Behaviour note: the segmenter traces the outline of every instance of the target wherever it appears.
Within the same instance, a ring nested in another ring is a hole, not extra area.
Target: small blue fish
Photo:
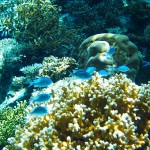
[[[128,71],[129,71],[129,67],[125,66],[127,65],[123,65],[118,67],[117,67],[113,70],[117,71],[124,72],[124,73]]]
[[[32,115],[40,117],[47,115],[49,112],[48,108],[46,107],[40,106],[36,106],[38,107],[33,108],[31,112],[30,111],[30,115]]]
[[[51,94],[45,94],[47,93],[43,94],[45,93],[41,94],[40,94],[34,97],[31,101],[31,103],[42,103],[47,101],[50,100],[51,96]]]
[[[74,69],[73,72],[74,73],[81,71],[86,71],[83,69]],[[71,77],[72,72],[70,75]]]
[[[90,66],[92,67],[88,67],[86,70],[86,72],[90,73],[91,75],[95,72],[93,71],[96,71],[96,67]]]
[[[106,77],[111,74],[107,71],[105,70],[101,70],[97,72],[103,77]]]
[[[143,61],[144,65],[143,63],[143,67],[145,67],[150,66],[150,62],[146,61]]]
[[[53,83],[51,79],[47,77],[40,77],[40,78],[33,80],[34,81],[29,83],[31,84],[27,87],[29,87],[33,85],[35,87],[46,87],[51,84]]]
[[[109,53],[108,51],[107,56],[111,56],[110,57],[113,55],[115,55],[113,54],[117,51],[116,50],[113,46],[111,49],[110,47]]]
[[[83,69],[78,69],[80,70],[75,70],[74,72],[69,75],[72,76],[73,76],[80,79],[85,80],[89,79],[93,76],[88,72],[87,72]]]

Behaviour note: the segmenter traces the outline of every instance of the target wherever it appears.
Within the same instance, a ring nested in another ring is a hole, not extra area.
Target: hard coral
[[[124,35],[114,34],[109,33],[106,33],[102,34],[97,34],[90,37],[83,41],[79,48],[79,61],[78,59],[79,67],[82,68],[86,68],[90,66],[94,66],[98,69],[96,70],[105,69],[107,70],[113,74],[113,69],[114,67],[126,64],[130,69],[127,74],[130,79],[134,80],[139,69],[140,60],[142,59],[142,58],[138,50],[136,45],[130,41],[128,37]],[[108,50],[112,47],[116,48],[114,49],[116,50],[114,55],[110,57],[107,56]]]
[[[95,34],[98,32],[104,32],[106,28],[117,26],[119,25],[119,18],[118,20],[119,12],[120,14],[123,10],[122,4],[123,6],[123,4],[121,0],[117,1],[107,0],[99,0],[101,1],[95,0],[94,1],[88,0],[90,1],[84,0],[76,0],[74,1],[70,0],[66,0],[66,4],[64,4],[65,9],[74,19],[74,25],[78,27],[83,29],[84,33],[88,35],[88,36],[94,33]],[[119,9],[120,8],[122,9]],[[110,14],[112,15],[109,15]]]
[[[76,51],[80,41],[86,36],[80,32],[81,30],[76,28],[76,29],[71,28],[64,25],[60,25],[60,15],[61,7],[57,6],[50,0],[26,0],[22,1],[14,0],[15,1],[11,1],[3,2],[2,4],[4,8],[8,8],[3,12],[0,15],[0,25],[1,23],[3,28],[8,28],[10,33],[10,37],[14,38],[18,41],[22,41],[31,43],[33,47],[32,53],[37,54],[37,53],[41,55],[49,54],[53,55],[54,54],[60,57],[68,55],[76,56]],[[9,16],[7,15],[10,14]]]
[[[46,76],[50,77],[53,81],[57,81],[69,75],[69,71],[72,71],[76,66],[76,60],[72,58],[68,57],[64,57],[60,58],[52,56],[48,57],[45,57],[41,65],[36,63],[31,65],[32,66],[27,66],[20,69],[26,76],[27,80],[31,80],[35,79],[36,76],[42,77]]]
[[[125,149],[148,148],[150,145],[150,141],[148,135],[150,128],[149,115],[150,117],[150,109],[149,105],[150,101],[150,85],[137,86],[130,80],[126,78],[126,75],[117,75],[108,79],[102,79],[96,72],[91,79],[83,82],[69,78],[65,80],[59,81],[47,89],[52,95],[51,100],[41,106],[45,106],[50,109],[50,113],[43,117],[27,116],[27,121],[24,128],[18,127],[16,131],[16,136],[9,139],[10,144],[2,149],[5,150],[11,150],[26,149],[30,150],[35,149],[39,150],[43,149],[47,150],[52,149],[62,150],[73,149],[94,149],[92,150],[101,149],[115,149],[120,150]],[[28,106],[27,111],[30,112],[35,105]]]
[[[7,92],[9,87],[8,87],[10,83],[13,76],[19,73],[19,68],[25,66],[23,65],[27,64],[26,57],[27,55],[30,60],[32,56],[30,54],[31,45],[30,44],[22,43],[24,42],[18,43],[15,39],[11,39],[9,38],[7,39],[0,40],[0,83],[1,81],[0,90],[0,103],[2,98],[3,99],[4,99],[6,95],[6,91]]]
[[[2,109],[0,107],[0,147],[5,145],[8,144],[7,139],[13,136],[14,136],[16,127],[18,125],[23,126],[25,122],[25,116],[26,114],[25,109],[27,106],[26,102],[25,101],[23,102],[17,103],[17,106],[14,108],[8,106]]]
[[[58,20],[58,12],[60,11],[57,7],[52,4],[50,0],[27,0],[23,1],[13,0],[15,1],[6,2],[2,3],[3,7],[6,9],[1,15],[1,24],[5,27],[9,28],[12,31],[10,31],[15,39],[20,40],[27,40],[32,41],[38,37],[40,38],[40,34],[42,36],[45,29],[46,32],[46,29],[56,25]],[[6,18],[6,11],[11,15],[9,16],[7,16]],[[11,5],[11,9],[9,8]]]
[[[149,26],[148,24],[144,30],[144,36],[145,38],[149,43],[150,39],[150,23]]]

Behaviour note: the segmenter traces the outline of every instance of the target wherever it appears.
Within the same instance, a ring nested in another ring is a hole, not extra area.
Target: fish
[[[34,97],[30,102],[33,103],[42,103],[47,101],[50,100],[51,96],[51,94],[42,93],[44,94],[40,94]]]
[[[111,74],[107,71],[105,70],[101,70],[97,72],[103,77],[106,77]]]
[[[74,72],[69,75],[72,76],[82,80],[86,80],[91,78],[92,76],[89,72],[85,72],[87,71],[83,69],[79,69],[79,70],[72,71]]]
[[[145,67],[150,66],[150,62],[146,61],[143,61],[143,67]]]
[[[113,56],[116,51],[116,50],[113,46],[111,49],[110,47],[108,54],[107,52],[107,56],[113,57],[112,56],[112,54]]]
[[[96,72],[96,67],[90,66],[92,67],[88,67],[85,71],[91,74],[91,76],[94,72],[95,70]]]
[[[41,117],[47,115],[49,112],[48,108],[43,106],[38,106],[34,108],[33,108],[31,112],[30,111],[30,115]]]
[[[126,66],[126,65],[122,65],[120,66],[115,68],[114,71],[117,71],[124,72],[124,73],[129,71],[129,67]]]
[[[74,69],[73,72],[74,73],[81,71],[86,71],[83,69]],[[71,72],[71,74],[72,74],[72,73]]]
[[[32,80],[34,81],[29,83],[30,85],[28,87],[32,86],[41,88],[42,87],[47,87],[51,84],[53,83],[51,79],[47,77],[40,77],[38,78],[34,80]]]

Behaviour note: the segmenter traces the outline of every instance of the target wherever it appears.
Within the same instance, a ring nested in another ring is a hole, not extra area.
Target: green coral
[[[27,106],[27,105],[26,101],[22,101],[22,102],[16,104],[18,105],[13,108],[9,106],[4,108],[1,110],[0,111],[0,146],[3,146],[7,144],[7,140],[10,136],[11,137],[15,135],[15,130],[17,125],[21,125],[23,128],[23,126],[25,122],[25,116],[26,114],[25,109]]]
[[[22,1],[18,0],[14,0],[6,3],[3,3],[3,7],[6,8],[5,12],[3,12],[3,17],[4,15],[2,22],[3,26],[8,27],[11,31],[13,35],[16,39],[25,38],[24,40],[31,40],[31,41],[40,36],[43,32],[43,31],[52,26],[55,26],[58,20],[58,15],[59,9],[51,4],[51,1],[47,0],[48,1],[42,0],[28,0]],[[10,14],[11,15],[6,17],[6,10],[9,11]]]
[[[4,9],[5,7],[5,11],[1,11],[1,13],[0,17],[1,21],[0,22],[5,30],[9,30],[10,35],[18,41],[22,41],[32,43],[34,51],[32,53],[38,52],[36,51],[37,49],[39,54],[43,56],[47,54],[56,54],[61,56],[61,57],[66,55],[66,53],[75,56],[77,48],[85,36],[84,35],[80,33],[80,29],[75,29],[68,27],[64,25],[60,25],[60,15],[61,7],[55,5],[53,1],[47,0],[27,0],[23,1],[17,0],[12,1],[6,3],[5,1],[3,4]],[[6,14],[10,14],[9,16]],[[59,53],[57,53],[58,51],[59,49]],[[40,48],[40,53],[39,51]]]

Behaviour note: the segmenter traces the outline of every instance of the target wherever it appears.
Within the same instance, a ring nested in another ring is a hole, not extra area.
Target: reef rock
[[[112,74],[114,74],[114,68],[118,66],[125,65],[127,65],[128,66],[130,70],[126,73],[129,78],[133,80],[134,80],[139,69],[139,65],[142,58],[142,56],[138,50],[137,46],[133,43],[131,42],[127,36],[123,35],[107,33],[102,33],[104,34],[97,34],[92,36],[88,38],[83,41],[79,48],[79,61],[78,59],[79,68],[86,68],[90,66],[93,66],[97,68],[97,72],[99,70],[106,70],[110,72]],[[111,47],[115,48],[115,53],[111,56],[107,57],[109,56],[107,55]]]

